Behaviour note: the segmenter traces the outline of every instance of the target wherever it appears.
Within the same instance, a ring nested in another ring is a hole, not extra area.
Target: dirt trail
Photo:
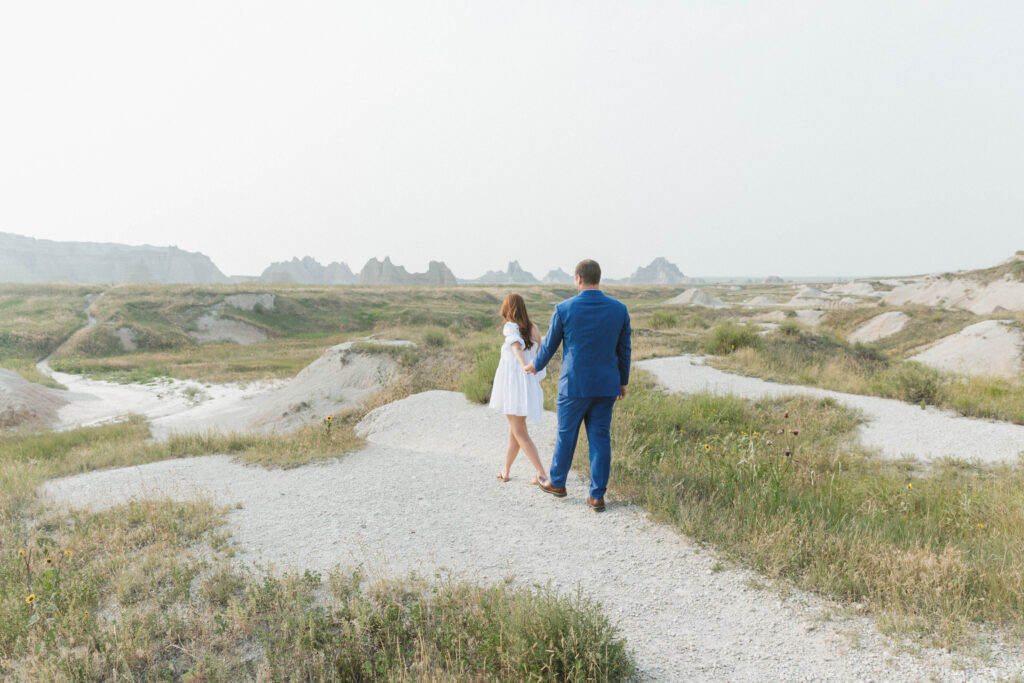
[[[919,656],[893,651],[868,617],[850,615],[816,595],[761,588],[754,572],[724,567],[719,558],[663,526],[653,523],[633,505],[612,501],[602,516],[587,509],[585,484],[572,474],[567,499],[554,499],[526,483],[530,470],[521,457],[506,485],[494,480],[505,448],[505,418],[454,393],[431,391],[376,409],[358,426],[369,447],[331,463],[281,471],[242,466],[223,456],[177,460],[86,474],[46,483],[43,493],[57,503],[95,507],[115,505],[135,496],[164,495],[186,500],[201,494],[233,507],[228,519],[243,561],[320,570],[362,564],[372,573],[448,573],[487,583],[512,577],[521,584],[547,584],[567,594],[579,589],[599,600],[634,648],[646,681],[727,680],[791,680],[962,681],[998,680],[1024,668],[1020,653],[1002,648],[986,663],[969,660],[955,665],[951,655],[928,650]],[[545,459],[550,455],[555,431],[555,416],[549,413],[531,430]]]
[[[864,445],[889,458],[912,457],[928,460],[944,456],[952,456],[968,460],[975,459],[986,462],[1013,461],[1024,451],[1024,426],[1003,422],[962,417],[947,410],[930,407],[925,409],[896,400],[845,393],[805,386],[781,384],[725,372],[706,365],[702,357],[685,355],[677,357],[652,359],[638,362],[635,366],[652,372],[659,383],[670,391],[682,393],[696,393],[706,391],[755,399],[783,395],[802,395],[831,398],[862,413],[867,421],[858,428],[858,437]]]

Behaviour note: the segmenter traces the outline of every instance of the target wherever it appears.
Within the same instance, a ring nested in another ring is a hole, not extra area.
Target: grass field
[[[911,462],[888,462],[863,453],[851,435],[858,418],[831,401],[802,398],[750,402],[728,397],[663,395],[640,382],[620,407],[613,431],[615,461],[614,493],[634,501],[689,536],[708,542],[768,575],[850,602],[867,603],[888,631],[950,648],[966,644],[978,623],[996,624],[1024,635],[1024,550],[1017,531],[1024,522],[1024,467],[1019,463],[987,467],[951,460],[924,467]]]
[[[708,352],[717,354],[711,364],[723,370],[760,377],[782,383],[811,385],[845,392],[899,399],[910,403],[945,407],[967,416],[1004,420],[1024,425],[1024,378],[1008,379],[958,376],[903,359],[891,345],[888,351],[880,345],[851,344],[831,333],[806,331],[794,325],[784,325],[772,333],[764,336],[748,333],[742,338],[716,344],[715,333],[729,331],[729,325],[713,330],[704,347]],[[952,326],[943,319],[932,331],[943,336]],[[960,314],[952,314],[951,318],[960,319]],[[890,344],[904,344],[899,339]],[[732,329],[745,329],[733,324]]]
[[[1024,475],[1020,464],[986,467],[949,460],[927,468],[915,463],[882,461],[863,453],[852,437],[857,417],[831,402],[805,399],[748,402],[724,397],[662,395],[638,375],[616,414],[612,495],[632,500],[674,527],[775,578],[852,603],[867,604],[887,631],[923,642],[965,648],[980,624],[1024,636],[1024,550],[1015,531],[1024,521]],[[498,306],[508,287],[463,287],[451,289],[254,287],[161,288],[110,287],[94,308],[99,327],[131,326],[145,346],[133,354],[76,336],[58,353],[57,368],[136,382],[163,375],[214,381],[238,381],[291,376],[335,342],[358,338],[367,352],[394,354],[401,370],[396,380],[363,410],[427,389],[460,390],[477,402],[487,402],[500,343]],[[775,379],[948,406],[967,414],[1020,420],[1024,394],[1018,382],[955,379],[905,362],[915,348],[984,318],[961,312],[905,307],[912,321],[900,334],[870,347],[847,344],[845,335],[880,309],[831,310],[814,332],[788,321],[766,336],[751,325],[765,310],[680,308],[662,305],[682,287],[610,288],[630,305],[634,329],[634,358],[715,351],[718,367]],[[490,613],[484,604],[522,605],[526,599],[583,617],[600,635],[601,665],[625,678],[631,669],[593,607],[584,601],[572,607],[547,597],[500,588],[409,582],[338,594],[333,586],[351,584],[351,573],[325,577],[239,575],[230,565],[230,546],[221,539],[222,511],[158,503],[104,517],[79,515],[95,533],[119,538],[118,516],[136,518],[156,555],[174,545],[224,559],[153,570],[188,578],[206,592],[173,593],[176,609],[206,615],[174,630],[192,637],[174,642],[203,653],[203,667],[226,655],[234,668],[193,669],[211,678],[230,678],[250,664],[234,648],[251,648],[254,623],[275,639],[259,647],[315,678],[326,669],[300,669],[311,644],[291,640],[297,624],[321,624],[324,593],[367,616],[382,608],[430,612],[422,600],[449,590],[471,614]],[[47,477],[164,458],[226,452],[265,466],[293,466],[360,447],[352,429],[362,412],[340,416],[328,440],[319,424],[285,437],[192,437],[154,446],[142,421],[65,434],[6,437],[0,442],[5,550],[32,541],[38,529],[76,528],[77,523],[40,507],[33,490]],[[28,367],[84,322],[85,289],[55,288],[33,304],[32,292],[5,292],[8,310],[51,317],[46,334],[3,337],[6,361]],[[188,334],[197,317],[242,290],[275,293],[275,310],[233,311],[229,314],[268,331],[269,341],[248,346],[196,343]],[[184,660],[133,643],[116,645],[100,672],[127,671],[147,660],[171,671]],[[554,304],[574,291],[564,287],[519,287],[542,331]],[[523,671],[465,650],[457,665],[485,679],[515,680]],[[3,564],[4,609],[25,609],[21,565],[11,549]],[[117,596],[124,578],[90,588],[90,614],[122,607]],[[23,629],[3,642],[9,667],[16,648],[51,638],[38,624]],[[459,678],[446,667],[451,653],[424,646],[435,678]],[[129,576],[156,556],[142,549],[117,556]],[[139,601],[138,623],[155,624],[168,605]],[[326,651],[343,653],[339,635],[327,629],[316,643]],[[559,363],[556,356],[545,384],[546,406],[552,409]],[[51,672],[56,660],[52,654],[31,659],[33,671]],[[373,339],[411,339],[416,351],[375,344]],[[171,636],[159,623],[145,637],[150,646]],[[709,289],[715,296],[738,298],[751,293]],[[203,612],[206,595],[220,595],[213,611]],[[370,658],[394,665],[394,649]],[[434,632],[417,631],[416,643],[430,643]],[[168,515],[191,521],[168,530]],[[139,661],[122,648],[151,653]],[[80,547],[98,542],[90,530]],[[405,597],[389,604],[386,591]]]
[[[52,380],[35,370],[35,364],[53,351],[86,322],[85,308],[87,295],[96,293],[98,289],[83,286],[65,285],[15,285],[5,284],[0,286],[0,367],[13,370],[32,381],[59,388]]]
[[[613,426],[613,468],[611,495],[637,504],[686,535],[708,543],[765,575],[851,603],[867,606],[887,633],[931,645],[980,651],[979,627],[995,625],[1016,638],[1024,637],[1024,550],[1017,531],[1024,522],[1024,463],[989,466],[948,459],[928,466],[912,461],[887,461],[863,451],[854,436],[859,417],[829,399],[797,398],[751,401],[719,396],[669,396],[655,389],[642,373],[635,374],[628,397],[619,404]],[[479,354],[471,398],[481,399],[490,389],[478,383],[491,372],[492,356]],[[587,473],[586,440],[582,436],[573,467]],[[549,381],[544,388],[549,409],[557,388]]]

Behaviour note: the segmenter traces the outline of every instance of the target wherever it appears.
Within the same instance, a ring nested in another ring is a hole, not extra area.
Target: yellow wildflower
[[[25,557],[26,556],[26,552],[25,549],[19,549],[19,554],[21,557]]]
[[[25,599],[26,604],[33,604],[36,598],[35,593],[28,595]]]
[[[705,443],[704,445],[704,449],[709,452],[711,448],[709,444]]]
[[[64,552],[64,556],[66,557],[70,557],[72,555],[72,551],[68,549],[67,548]]]

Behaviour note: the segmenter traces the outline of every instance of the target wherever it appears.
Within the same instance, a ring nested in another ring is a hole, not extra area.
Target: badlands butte
[[[1024,668],[1024,329],[1024,251],[984,270],[822,282],[695,280],[663,258],[604,288],[629,305],[634,329],[632,390],[616,411],[609,510],[599,517],[586,509],[586,451],[579,452],[567,499],[553,500],[526,484],[529,466],[517,461],[510,484],[495,482],[506,436],[504,419],[485,408],[500,341],[498,306],[508,291],[520,291],[542,329],[555,303],[575,293],[565,268],[536,278],[517,264],[464,281],[436,262],[423,274],[374,258],[357,275],[347,265],[300,258],[270,265],[258,278],[227,278],[204,256],[170,248],[61,244],[0,234],[0,318],[0,534],[0,675],[14,679],[161,677],[435,680],[1019,680]],[[531,430],[546,462],[554,441],[557,358],[544,388],[548,413]],[[46,562],[60,556],[59,579]]]

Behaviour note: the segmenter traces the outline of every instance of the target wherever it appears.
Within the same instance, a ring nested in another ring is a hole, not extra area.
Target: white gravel
[[[103,508],[136,496],[167,495],[183,500],[203,494],[224,505],[242,504],[228,517],[243,560],[265,565],[323,570],[362,563],[372,573],[448,573],[487,583],[510,577],[523,584],[547,584],[571,594],[578,587],[600,602],[628,639],[648,680],[770,680],[961,681],[998,680],[1024,668],[1024,658],[1000,646],[985,664],[929,650],[918,656],[892,650],[867,617],[851,616],[818,597],[789,591],[758,589],[754,573],[721,565],[717,557],[663,526],[650,522],[638,508],[611,500],[607,512],[599,516],[585,507],[586,483],[571,475],[568,499],[555,499],[526,484],[531,469],[521,457],[508,484],[493,479],[502,461],[507,425],[502,415],[467,402],[461,394],[432,391],[374,410],[359,427],[370,445],[335,462],[283,471],[241,466],[222,456],[177,460],[86,474],[49,482],[42,488],[55,502]],[[554,438],[555,416],[548,414],[531,430],[545,460],[550,454]]]
[[[831,398],[862,413],[867,421],[858,428],[858,436],[863,445],[889,458],[911,457],[926,460],[947,456],[986,462],[1012,461],[1024,454],[1024,426],[1003,422],[962,417],[946,410],[930,407],[925,409],[896,400],[838,392],[811,387],[781,384],[724,372],[704,364],[703,357],[685,355],[677,357],[653,359],[638,362],[634,366],[650,371],[661,385],[673,392],[686,393],[710,392],[754,399],[773,396],[800,395]]]

